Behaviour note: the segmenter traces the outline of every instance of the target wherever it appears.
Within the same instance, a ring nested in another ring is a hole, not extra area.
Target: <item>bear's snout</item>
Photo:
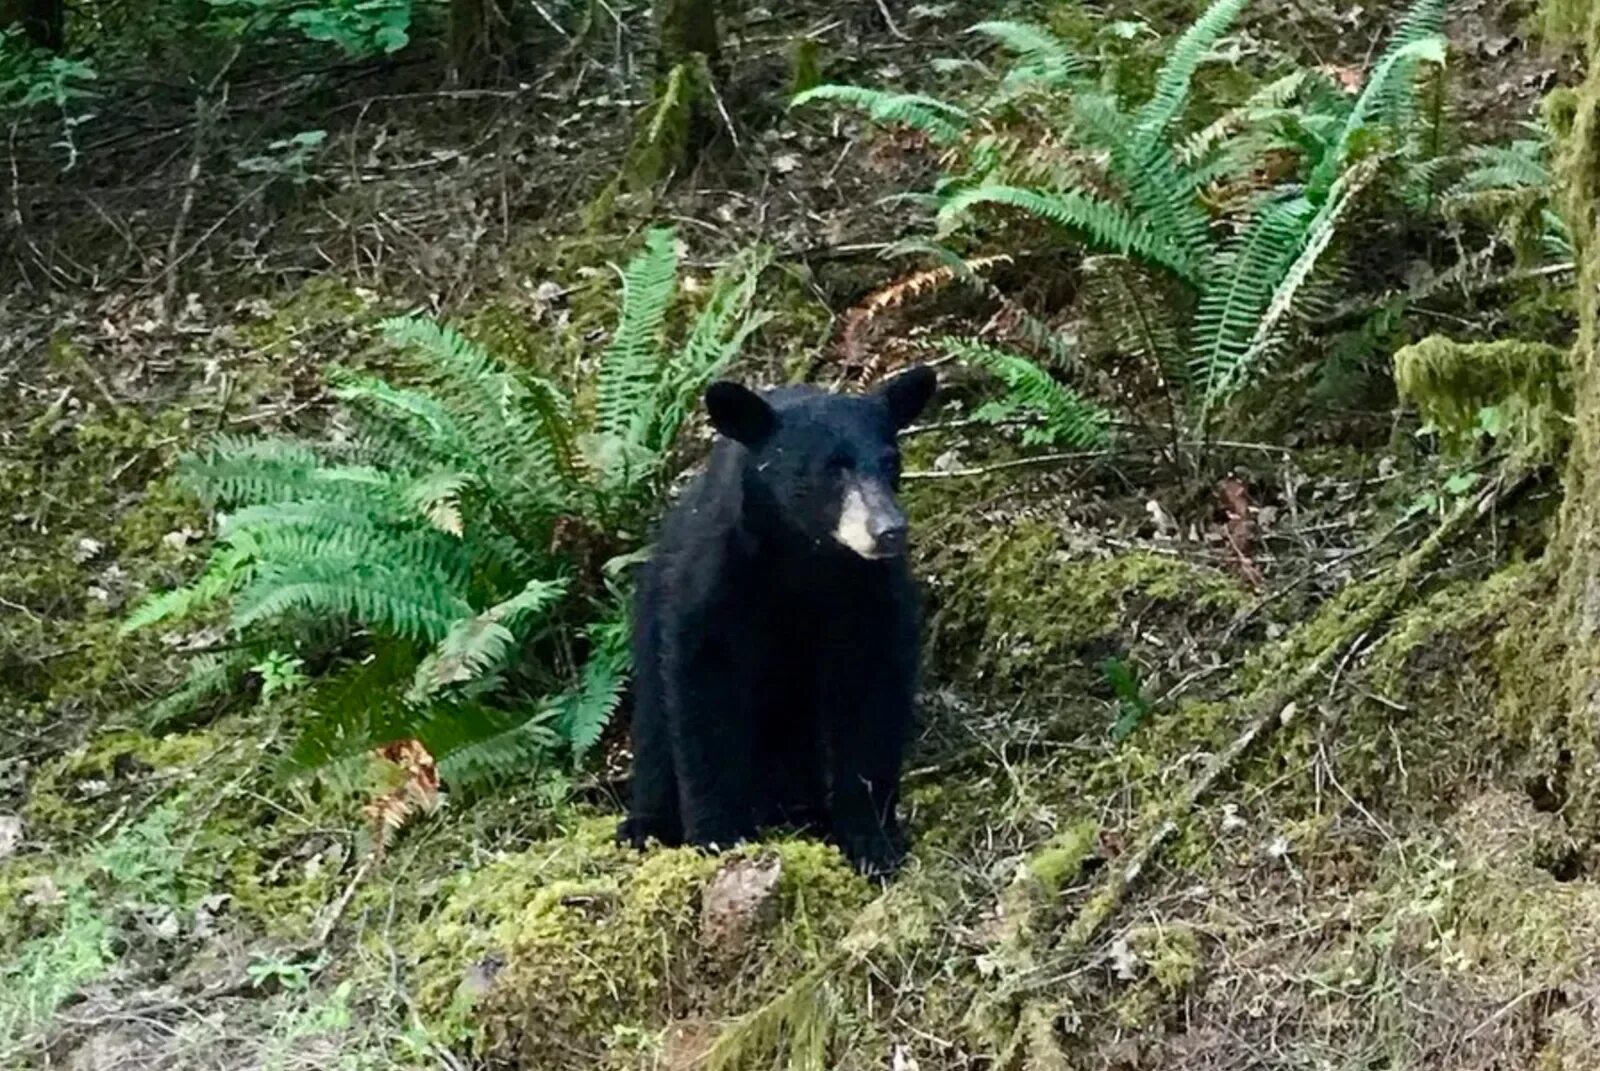
[[[836,540],[862,557],[870,559],[893,558],[905,553],[910,527],[887,484],[877,480],[859,480],[848,484],[844,492],[838,522],[834,534]]]

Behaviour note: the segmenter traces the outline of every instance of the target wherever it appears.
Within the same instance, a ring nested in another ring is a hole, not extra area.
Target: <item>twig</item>
[[[892,16],[884,0],[876,0],[876,5],[891,36],[903,41],[911,39],[898,26]]]
[[[204,157],[205,145],[212,118],[227,108],[228,86],[223,84],[220,100],[213,106],[208,100],[241,53],[242,46],[236,44],[231,54],[196,99],[195,108],[196,113],[190,166],[185,181],[184,195],[168,242],[165,260],[166,288],[164,292],[163,310],[169,324],[174,319],[179,276],[179,248],[193,209]]]
[[[913,471],[904,473],[901,478],[905,480],[930,480],[935,479],[977,477],[1018,468],[1087,460],[1096,460],[1111,456],[1111,450],[1099,450],[1039,455],[1015,459],[983,466],[958,469]]]

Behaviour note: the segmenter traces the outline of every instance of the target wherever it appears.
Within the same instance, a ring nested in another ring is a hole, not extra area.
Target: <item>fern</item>
[[[1152,94],[1134,118],[1131,153],[1136,160],[1161,143],[1170,125],[1187,105],[1194,74],[1210,54],[1217,41],[1226,33],[1249,0],[1214,0],[1211,4],[1179,39],[1158,72]]]
[[[538,710],[520,720],[483,719],[477,727],[479,735],[451,749],[434,751],[441,776],[446,782],[459,787],[482,786],[515,779],[524,780],[529,770],[545,759],[564,742],[553,725],[554,715],[551,710]]]
[[[919,131],[936,144],[948,144],[957,140],[967,129],[971,117],[967,111],[957,106],[923,94],[895,93],[848,85],[824,84],[801,92],[792,99],[789,107],[794,108],[818,101],[851,106],[863,111],[877,123],[903,125]]]
[[[1304,196],[1268,203],[1240,233],[1219,252],[1211,281],[1201,295],[1195,324],[1196,340],[1193,350],[1194,378],[1201,388],[1204,406],[1211,407],[1227,393],[1237,381],[1257,328],[1279,285],[1298,256],[1307,229],[1317,210]]]
[[[676,290],[677,261],[676,238],[671,229],[657,228],[646,234],[646,249],[633,259],[622,272],[623,301],[621,317],[612,339],[602,357],[597,389],[595,434],[631,446],[643,446],[649,433],[650,401],[660,377],[661,344],[666,315]]]
[[[1418,64],[1424,62],[1443,64],[1446,58],[1446,47],[1443,37],[1429,36],[1392,47],[1378,62],[1336,136],[1330,149],[1322,158],[1310,177],[1308,188],[1313,196],[1323,195],[1334,184],[1341,172],[1353,162],[1351,156],[1358,139],[1375,122],[1395,115],[1398,107],[1394,102],[1401,94],[1409,100]]]
[[[617,329],[600,362],[592,408],[579,406],[549,380],[512,366],[457,330],[413,315],[386,320],[382,334],[417,372],[411,383],[335,372],[336,393],[351,429],[339,444],[221,437],[182,462],[178,477],[217,509],[217,538],[208,563],[195,581],[146,600],[123,623],[126,630],[176,623],[222,607],[242,647],[282,650],[355,636],[383,656],[385,675],[363,677],[367,697],[310,724],[302,756],[415,737],[441,758],[442,768],[469,771],[523,761],[561,741],[578,757],[592,747],[618,702],[628,671],[623,615],[612,609],[596,620],[571,565],[555,547],[560,531],[577,530],[605,542],[631,540],[681,428],[706,382],[729,364],[766,318],[752,309],[767,254],[741,255],[716,275],[705,302],[676,345],[669,342],[669,314],[677,288],[676,237],[670,229],[656,229],[625,268]],[[564,631],[586,634],[592,652],[577,674],[519,658],[534,638]],[[172,700],[189,706],[223,679],[215,667],[196,665],[197,678]],[[573,446],[580,438],[610,444],[613,463],[574,464]]]
[[[990,38],[1015,56],[1017,60],[1006,75],[996,96],[987,103],[990,108],[1008,101],[1023,91],[1061,89],[1071,85],[1088,71],[1088,62],[1047,29],[1032,24],[1002,20],[991,20],[975,24],[968,31]]]
[[[1080,234],[1093,246],[1104,251],[1137,255],[1146,260],[1160,265],[1180,276],[1187,276],[1193,268],[1170,243],[1152,235],[1144,223],[1121,206],[1085,192],[1069,191],[1060,194],[1007,186],[984,186],[963,191],[950,198],[940,209],[941,223],[948,227],[977,205],[992,204],[1015,208],[1045,221]]]
[[[470,614],[471,606],[441,577],[422,577],[412,572],[357,559],[321,558],[260,570],[254,583],[234,596],[232,626],[241,632],[259,623],[298,615],[343,619],[408,639],[439,642],[458,619]]]
[[[1230,392],[1253,373],[1272,348],[1281,325],[1301,297],[1319,262],[1332,242],[1344,215],[1377,171],[1371,160],[1343,175],[1326,201],[1308,221],[1296,241],[1300,248],[1294,260],[1283,270],[1242,354],[1225,368],[1211,367],[1210,374],[1220,376],[1207,384],[1207,399],[1209,403]]]
[[[553,703],[556,730],[580,758],[598,743],[602,732],[621,701],[624,686],[631,668],[629,641],[630,629],[626,597],[619,597],[610,611],[586,632],[591,647],[578,685]]]
[[[1063,444],[1085,449],[1105,445],[1110,418],[1108,413],[1051,377],[1048,372],[1027,358],[974,340],[946,338],[937,342],[946,354],[965,363],[988,371],[1006,385],[1008,391],[999,401],[978,411],[979,419],[998,420],[1024,414],[1038,418],[1040,423],[1024,431],[1023,442],[1029,445]]]
[[[503,665],[512,653],[528,620],[545,615],[566,593],[566,580],[531,580],[518,594],[468,618],[456,621],[442,640],[418,668],[409,700],[421,704],[446,687],[483,678],[489,670]]]

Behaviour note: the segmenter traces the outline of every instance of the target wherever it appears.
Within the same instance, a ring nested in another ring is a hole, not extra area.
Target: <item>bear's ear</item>
[[[723,435],[748,447],[757,447],[773,433],[777,425],[777,416],[769,404],[754,392],[738,384],[727,381],[718,381],[709,386],[705,394],[705,403],[713,426]]]
[[[898,374],[877,389],[877,394],[885,401],[893,423],[897,431],[905,428],[920,415],[934,393],[937,378],[934,370],[926,366],[915,366]]]

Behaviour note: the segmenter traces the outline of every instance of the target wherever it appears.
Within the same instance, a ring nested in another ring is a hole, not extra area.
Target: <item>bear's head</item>
[[[741,445],[745,453],[743,468],[747,504],[814,548],[843,547],[866,559],[892,558],[905,553],[909,524],[896,499],[900,468],[897,435],[919,415],[933,394],[937,377],[929,367],[913,367],[864,395],[839,395],[805,387],[781,389],[761,394],[725,380],[710,385],[705,398],[712,425],[723,435]]]

